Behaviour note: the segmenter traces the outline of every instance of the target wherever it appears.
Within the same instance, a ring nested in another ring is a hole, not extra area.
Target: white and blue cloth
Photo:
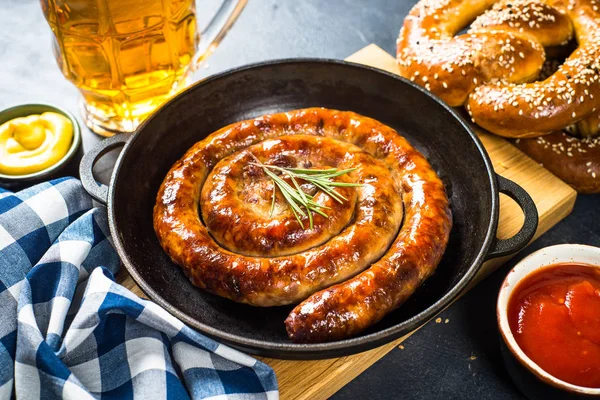
[[[41,399],[67,398],[72,399],[278,399],[277,381],[271,368],[253,358],[205,337],[188,327],[154,303],[141,299],[115,282],[113,276],[119,268],[119,260],[111,244],[105,207],[95,207],[78,180],[67,178],[41,184],[17,193],[0,190],[0,398]]]

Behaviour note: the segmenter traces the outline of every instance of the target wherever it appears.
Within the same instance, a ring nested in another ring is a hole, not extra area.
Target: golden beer
[[[97,133],[108,135],[118,132],[131,132],[154,110],[186,84],[185,79],[188,69],[194,68],[194,59],[203,59],[202,55],[197,54],[200,37],[197,31],[195,0],[41,0],[44,14],[54,34],[54,50],[57,61],[64,75],[79,88],[83,96],[84,117],[88,126]],[[204,46],[207,53],[214,46]]]

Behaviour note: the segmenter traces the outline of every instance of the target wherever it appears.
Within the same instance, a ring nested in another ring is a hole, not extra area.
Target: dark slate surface
[[[403,349],[397,348],[336,394],[335,399],[367,398],[372,399],[513,399],[521,396],[508,377],[500,360],[495,314],[495,300],[501,281],[513,262],[504,266],[441,315],[441,323],[431,322],[405,341]],[[251,0],[237,24],[197,76],[201,77],[244,64],[277,58],[308,57],[343,58],[370,43],[375,43],[389,52],[393,53],[396,35],[404,17],[414,2],[397,0]],[[50,32],[44,20],[37,0],[0,0],[0,108],[27,102],[53,103],[77,112],[78,91],[64,79],[55,64],[50,46]],[[580,196],[571,215],[515,258],[516,260],[541,247],[561,243],[583,243],[600,246],[600,196]],[[200,18],[207,21],[219,0],[198,0]],[[101,139],[85,130],[84,145],[87,150]],[[99,170],[105,181],[110,171],[110,157]]]

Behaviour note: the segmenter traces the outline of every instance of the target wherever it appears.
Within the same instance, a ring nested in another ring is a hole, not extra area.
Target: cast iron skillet
[[[475,134],[457,113],[426,91],[406,80],[374,68],[333,60],[296,59],[262,63],[237,69],[214,76],[198,83],[172,99],[146,121],[135,135],[119,135],[103,141],[83,158],[80,170],[83,185],[95,199],[108,204],[110,229],[117,250],[125,266],[135,281],[149,297],[183,321],[208,335],[249,353],[279,358],[304,359],[335,357],[367,350],[393,340],[422,325],[451,302],[468,284],[485,260],[518,251],[528,243],[537,228],[537,211],[529,195],[518,185],[495,174],[487,154]],[[314,106],[353,111],[376,119],[396,129],[425,155],[445,182],[453,211],[454,225],[446,252],[436,272],[404,305],[358,337],[324,344],[294,344],[288,340],[283,322],[292,307],[259,308],[243,305],[212,295],[194,287],[161,249],[153,229],[152,212],[158,188],[170,167],[195,143],[225,125],[264,114]],[[525,213],[525,222],[519,233],[507,240],[495,239],[499,208],[499,191],[516,200]],[[91,173],[96,160],[108,150],[125,145],[114,168],[109,188],[96,182]]]

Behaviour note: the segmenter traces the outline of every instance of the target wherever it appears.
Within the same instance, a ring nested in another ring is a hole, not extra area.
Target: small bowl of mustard
[[[0,186],[14,190],[48,180],[69,175],[77,176],[77,164],[83,153],[81,131],[77,120],[70,112],[55,106],[40,104],[26,104],[16,106],[0,111]]]

